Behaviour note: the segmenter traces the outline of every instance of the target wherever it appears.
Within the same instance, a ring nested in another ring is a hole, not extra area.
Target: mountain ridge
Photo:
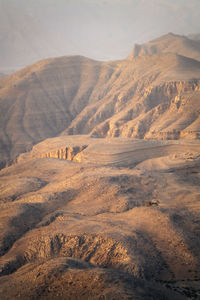
[[[151,55],[157,53],[165,52],[174,53],[187,57],[194,58],[192,59],[200,60],[200,42],[198,38],[194,39],[193,39],[188,36],[179,35],[171,33],[162,36],[158,38],[154,39],[147,43],[141,45],[137,44],[134,47],[131,53],[127,58],[128,59],[132,59],[136,57],[141,56]]]
[[[144,55],[139,55],[133,59],[128,58],[124,60],[105,62],[101,62],[80,56],[52,58],[40,61],[0,80],[0,103],[1,111],[0,118],[1,126],[0,135],[1,163],[14,159],[21,153],[30,149],[35,144],[47,138],[59,135],[86,134],[102,137],[112,137],[123,136],[139,138],[169,139],[190,138],[199,138],[199,118],[200,62],[193,57],[196,52],[191,52],[191,58],[178,54],[194,47],[180,47],[185,40],[193,42],[186,37],[169,34],[146,44],[146,49],[150,49],[148,45],[157,44],[157,52]],[[168,40],[171,41],[167,50],[165,45]],[[175,52],[169,52],[169,47],[173,48]]]
[[[199,299],[200,291],[200,241],[199,236],[200,216],[200,61],[192,57],[183,56],[179,52],[191,47],[182,48],[182,38],[174,36],[171,45],[175,53],[167,51],[163,45],[166,35],[156,42],[158,52],[118,61],[100,62],[79,56],[54,58],[43,60],[0,80],[0,168],[0,252],[0,298],[7,299],[100,299],[176,300]]]

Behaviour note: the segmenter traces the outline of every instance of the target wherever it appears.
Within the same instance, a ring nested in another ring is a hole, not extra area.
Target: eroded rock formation
[[[200,64],[199,59],[200,55],[199,41],[195,41],[185,37],[169,34],[144,45],[135,47],[134,54],[125,60],[108,62],[99,62],[78,56],[50,59],[39,62],[8,77],[0,79],[0,154],[2,166],[7,162],[16,158],[20,153],[30,150],[33,145],[49,137],[60,135],[88,134],[100,137],[114,137],[121,136],[141,138],[172,139],[199,139],[199,130]]]

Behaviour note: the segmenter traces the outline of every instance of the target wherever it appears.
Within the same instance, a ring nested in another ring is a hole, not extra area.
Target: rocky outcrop
[[[184,56],[200,60],[200,45],[199,34],[195,35],[187,36],[189,37],[174,34],[170,32],[170,33],[155,39],[147,43],[140,45],[136,44],[127,59],[131,60],[137,58],[135,57],[139,57],[151,55],[158,53],[165,52],[175,53]]]
[[[45,298],[37,291],[52,289],[52,285],[58,285],[53,296],[59,293],[58,299],[74,299],[70,296],[76,291],[75,300],[81,295],[87,299],[91,298],[91,292],[87,285],[95,281],[92,286],[94,292],[98,292],[98,285],[108,279],[104,285],[99,287],[105,292],[115,276],[129,279],[131,293],[135,293],[135,287],[132,282],[142,282],[142,286],[160,286],[162,293],[157,299],[163,299],[166,284],[172,291],[174,285],[184,300],[185,290],[190,298],[198,296],[200,268],[199,237],[200,216],[199,211],[199,185],[200,141],[188,141],[184,140],[170,141],[124,138],[97,139],[86,136],[61,136],[46,140],[34,146],[30,153],[29,159],[24,159],[13,165],[0,171],[0,260],[0,299],[6,293],[7,299],[16,299],[19,294],[22,299],[34,298],[41,299]],[[67,155],[66,149],[80,150],[85,145],[89,146],[74,156],[73,160],[80,159],[80,164],[63,159],[41,158],[43,156],[63,157],[61,153]],[[149,288],[139,299],[149,299]],[[63,296],[62,290],[67,290],[67,297]],[[122,286],[122,291],[127,292],[126,286]],[[172,294],[168,299],[177,299]],[[118,290],[119,281],[114,283]],[[118,299],[128,299],[127,295]],[[107,278],[109,271],[112,276]],[[99,271],[103,272],[99,278]],[[181,288],[184,283],[185,289]]]
[[[198,41],[193,41],[187,38],[170,34],[142,46],[136,46],[133,54],[134,58],[104,63],[78,56],[64,57],[44,60],[22,70],[8,77],[0,79],[0,164],[5,165],[6,161],[15,159],[19,154],[30,150],[33,145],[47,138],[62,135],[88,134],[100,137],[113,137],[124,136],[138,138],[176,139],[183,138],[199,138],[200,125],[199,120],[200,74],[200,62],[197,57],[200,52]],[[67,157],[64,148],[60,153],[48,154],[63,157]]]
[[[174,81],[156,85],[147,85],[137,97],[141,97],[136,101],[134,96],[130,101],[128,92],[123,94],[123,99],[128,99],[124,101],[128,107],[115,114],[114,116],[96,126],[92,131],[92,135],[101,137],[106,136],[113,137],[122,136],[138,138],[169,139],[179,139],[183,138],[198,139],[200,134],[199,108],[200,86],[200,80],[191,80],[189,81]],[[115,105],[118,106],[118,102],[121,101],[121,95],[119,95]]]
[[[80,146],[68,147],[56,150],[51,152],[45,153],[41,155],[41,158],[55,158],[67,160],[74,160],[74,159],[78,153],[82,152],[86,147],[87,149],[87,145],[82,145],[84,146]]]
[[[146,138],[154,139],[165,140],[169,140],[186,139],[200,139],[200,131],[180,131],[173,130],[172,132],[168,131],[164,132],[156,131],[149,132]]]
[[[63,140],[66,140],[66,136],[65,139],[64,138],[60,144],[61,139],[57,138],[53,139],[49,139],[33,147],[32,151],[22,154],[17,158],[17,162],[21,162],[25,160],[41,158],[55,158],[63,160],[68,160],[72,161],[77,159],[76,158],[82,151],[88,147],[88,145],[86,144],[82,144],[78,143],[76,146],[76,143],[71,145],[69,136],[69,144],[67,147],[67,141],[65,146],[63,146],[64,142]]]
[[[15,158],[19,154],[28,150],[36,143],[49,137],[57,136],[61,132],[70,125],[72,121],[89,103],[98,101],[100,95],[103,91],[103,87],[111,76],[113,71],[112,63],[108,64],[94,61],[83,57],[75,56],[73,57],[65,57],[54,59],[50,59],[39,62],[32,66],[26,68],[6,78],[0,79],[0,161],[4,161]]]

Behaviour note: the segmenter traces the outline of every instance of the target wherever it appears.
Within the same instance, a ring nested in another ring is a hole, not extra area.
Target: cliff
[[[199,43],[188,38],[170,34],[141,46],[136,46],[133,56],[121,61],[99,62],[79,56],[65,57],[43,60],[8,77],[0,79],[0,160],[3,165],[7,161],[15,159],[20,153],[30,150],[33,145],[47,138],[58,136],[84,134],[100,137],[115,137],[119,136],[150,139],[199,139],[200,125],[199,120],[200,78]],[[155,49],[147,51],[143,49]]]

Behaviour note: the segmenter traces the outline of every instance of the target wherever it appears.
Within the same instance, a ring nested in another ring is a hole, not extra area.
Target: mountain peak
[[[1,114],[0,149],[0,162],[4,163],[30,148],[34,144],[42,140],[62,134],[72,135],[81,134],[89,134],[104,137],[111,137],[124,136],[140,138],[173,138],[177,139],[187,133],[190,138],[199,138],[199,112],[198,108],[200,85],[200,42],[170,33],[143,45],[136,45],[129,59],[122,61],[99,62],[81,56],[63,57],[46,59],[4,78],[0,79],[0,110]]]
[[[188,37],[180,35],[175,34],[171,32],[169,32],[169,33],[162,36],[151,41],[141,45],[135,44],[131,54],[126,58],[130,60],[137,58],[135,57],[139,57],[151,55],[158,53],[175,53],[179,55],[185,56],[196,60],[200,60],[200,41],[196,39],[196,40],[189,39]]]

